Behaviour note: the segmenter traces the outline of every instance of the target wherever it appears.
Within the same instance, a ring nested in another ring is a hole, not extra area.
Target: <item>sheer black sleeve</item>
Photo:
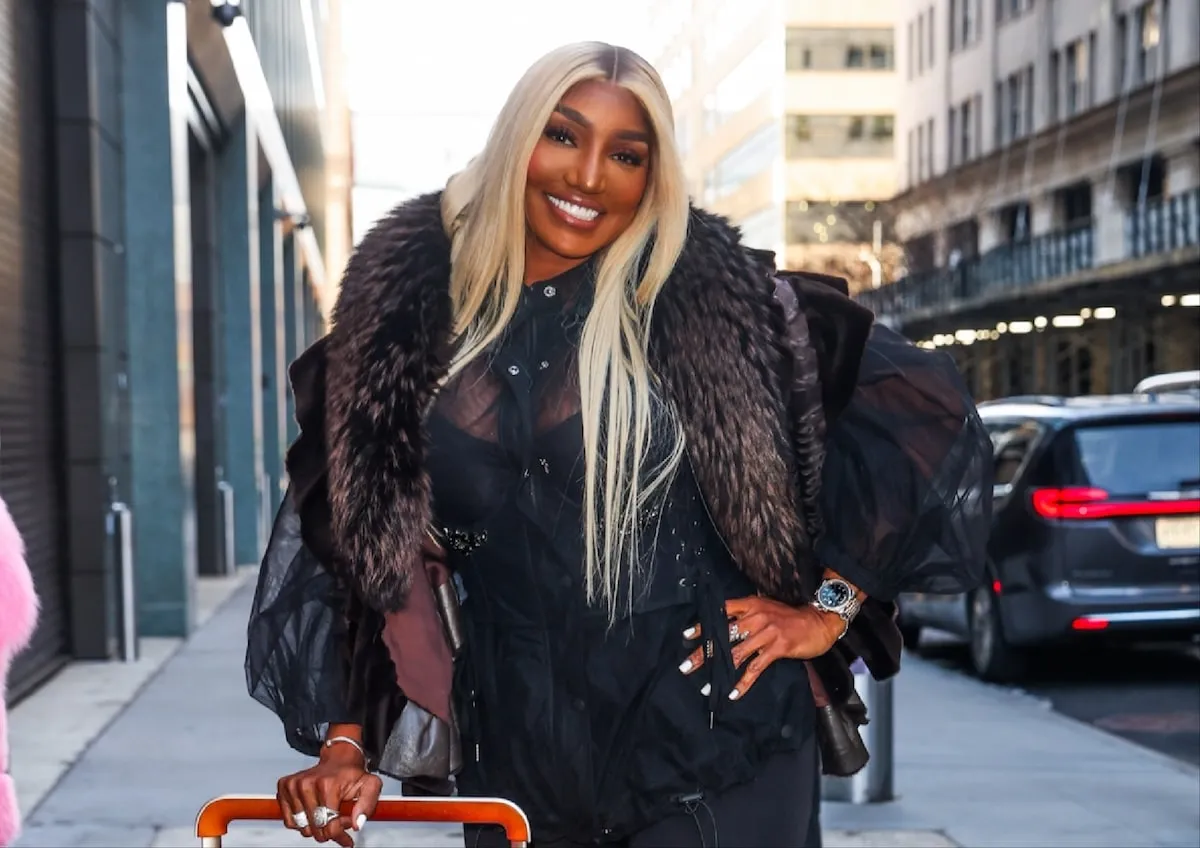
[[[982,580],[992,504],[992,446],[954,361],[943,352],[921,349],[894,332],[876,323],[867,342],[853,394],[828,431],[821,499],[826,531],[815,547],[820,560],[876,599],[891,601],[901,592],[955,593],[971,589]]]
[[[362,603],[339,577],[339,565],[331,538],[324,441],[324,340],[308,349],[289,369],[301,433],[287,452],[288,492],[275,520],[262,562],[248,626],[245,671],[249,695],[280,717],[289,746],[305,754],[316,755],[330,723],[361,724],[369,760],[375,761],[400,705],[388,657],[378,637],[382,621]]]

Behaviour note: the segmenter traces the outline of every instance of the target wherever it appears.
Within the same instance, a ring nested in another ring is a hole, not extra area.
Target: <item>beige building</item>
[[[870,294],[864,300],[914,338],[953,350],[981,396],[1033,391],[1073,393],[1124,390],[1153,371],[1195,368],[1200,362],[1200,309],[1200,250],[1200,3],[1195,0],[895,0],[899,94],[896,141],[899,193],[890,205],[906,255],[908,275],[894,287]]]
[[[791,0],[655,0],[651,6],[649,57],[659,69],[675,104],[678,136],[695,200],[702,206],[725,215],[742,227],[747,243],[776,251],[782,265],[845,275],[859,288],[893,278],[900,253],[880,203],[896,193],[894,118],[897,82],[894,67],[894,0],[846,0],[831,4]]]

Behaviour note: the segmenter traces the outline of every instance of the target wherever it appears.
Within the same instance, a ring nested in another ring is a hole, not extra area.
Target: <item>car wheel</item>
[[[1004,636],[996,597],[989,586],[981,586],[971,595],[970,620],[970,636],[969,645],[971,664],[978,677],[991,682],[1007,682],[1018,678],[1024,670],[1023,656],[1020,651],[1008,643]]]

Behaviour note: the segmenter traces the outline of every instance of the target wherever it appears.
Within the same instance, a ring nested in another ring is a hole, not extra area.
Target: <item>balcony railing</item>
[[[1149,201],[1129,214],[1126,221],[1126,236],[1130,257],[1137,258],[1172,251],[1187,247],[1200,245],[1200,187],[1172,196]]]
[[[1043,281],[1070,275],[1094,267],[1094,231],[1090,222],[1020,242],[998,246],[980,257],[966,261],[952,269],[941,269],[910,275],[889,286],[861,294],[858,300],[881,315],[902,315],[924,310],[945,309],[961,303],[1022,290]]]
[[[978,258],[967,261],[952,269],[944,268],[910,275],[889,286],[861,294],[858,300],[882,316],[900,317],[919,312],[945,311],[965,303],[998,296],[1011,296],[1044,282],[1084,272],[1096,266],[1095,226],[1090,222],[1027,240],[997,247]],[[1200,187],[1168,197],[1155,199],[1127,213],[1125,221],[1125,246],[1109,260],[1118,262],[1164,254],[1186,248],[1200,246]]]

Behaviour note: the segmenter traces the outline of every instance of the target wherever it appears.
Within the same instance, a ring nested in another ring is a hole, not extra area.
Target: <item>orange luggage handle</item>
[[[482,824],[501,825],[513,848],[525,848],[531,840],[530,825],[524,812],[514,803],[500,799],[460,798],[414,798],[385,796],[380,799],[370,821]],[[231,822],[242,820],[278,821],[283,827],[279,805],[275,795],[225,795],[206,802],[196,818],[196,835],[201,841],[202,848],[219,848]],[[353,810],[353,801],[342,806],[342,814],[349,815]]]

